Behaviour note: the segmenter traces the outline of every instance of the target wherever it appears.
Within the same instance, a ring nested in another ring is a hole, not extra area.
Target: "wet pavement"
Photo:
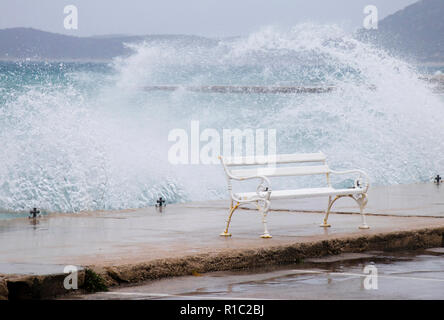
[[[154,281],[142,285],[122,287],[102,293],[66,297],[65,299],[85,299],[104,300],[113,299],[124,300],[129,299],[134,300],[185,299],[189,300],[216,299],[283,299],[287,300],[298,299],[424,299],[444,299],[444,253],[440,247],[432,250],[422,250],[411,252],[388,253],[380,252],[369,252],[362,254],[347,254],[321,259],[310,259],[301,263],[280,268],[257,269],[248,271],[228,272],[218,272]],[[370,266],[368,270],[364,271],[365,266]],[[377,277],[367,278],[371,275]]]
[[[215,201],[170,205],[160,212],[155,208],[109,212],[98,212],[74,214],[49,214],[36,219],[23,218],[0,220],[0,274],[9,274],[15,271],[22,274],[41,274],[50,273],[64,265],[95,266],[111,266],[143,263],[157,259],[181,257],[205,253],[212,253],[230,252],[237,249],[259,249],[353,236],[364,236],[397,231],[407,231],[427,228],[444,227],[444,188],[430,183],[416,185],[373,188],[369,196],[368,217],[369,230],[361,230],[357,228],[361,221],[358,214],[344,214],[356,211],[356,205],[349,199],[340,200],[332,210],[342,214],[331,214],[329,221],[333,227],[325,229],[318,226],[322,221],[327,199],[323,198],[315,198],[290,201],[273,201],[268,220],[273,239],[263,239],[259,238],[263,231],[260,214],[254,210],[240,210],[235,213],[230,230],[234,237],[229,238],[219,237],[220,232],[224,229],[227,212],[228,201]]]
[[[63,274],[65,269],[66,265],[49,264],[42,263],[38,264],[28,263],[0,263],[0,273],[3,274],[28,275],[44,275]],[[76,266],[78,270],[82,270],[82,266]]]

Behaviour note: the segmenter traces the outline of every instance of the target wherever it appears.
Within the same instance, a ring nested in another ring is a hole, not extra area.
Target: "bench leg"
[[[360,208],[360,213],[362,221],[362,223],[359,227],[359,229],[367,229],[371,228],[367,225],[364,210],[366,206],[368,201],[366,193],[359,196],[361,197],[355,198],[354,196],[350,195],[349,196],[357,202]],[[344,196],[336,196],[332,202],[331,197],[329,197],[329,202],[325,217],[322,224],[319,226],[324,227],[330,227],[331,225],[327,222],[329,214],[333,205],[335,201],[342,197],[346,197]]]
[[[328,205],[326,212],[326,214],[324,218],[323,223],[319,226],[322,227],[331,227],[331,225],[327,223],[329,215],[332,207],[335,201],[341,197],[338,196],[337,195],[333,201],[331,196],[329,196],[329,200]]]
[[[220,236],[231,237],[231,235],[228,231],[232,216],[235,210],[239,207],[240,203],[238,203],[234,206],[233,207],[233,203],[231,200],[230,210],[227,221],[226,220],[227,224],[225,229],[220,235]]]
[[[360,211],[362,222],[362,223],[359,227],[359,229],[367,229],[371,228],[367,225],[364,210],[366,206],[368,201],[367,196],[366,194],[362,194],[361,197],[356,200],[358,203],[360,207]]]
[[[261,238],[263,238],[267,239],[272,238],[271,234],[269,232],[267,227],[267,223],[266,219],[269,209],[270,205],[270,201],[266,200],[265,202],[264,200],[264,205],[262,208],[258,203],[258,210],[261,212],[262,216],[262,221],[264,228],[264,232],[261,236]]]

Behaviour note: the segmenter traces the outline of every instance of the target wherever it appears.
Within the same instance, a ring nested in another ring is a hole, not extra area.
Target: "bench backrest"
[[[326,156],[321,152],[316,153],[298,154],[286,154],[257,157],[234,157],[228,158],[220,157],[226,173],[229,178],[240,179],[256,176],[264,176],[268,177],[281,176],[293,176],[316,175],[325,174],[327,179],[327,183],[330,187],[330,181],[329,176],[330,170],[328,166]],[[282,164],[299,164],[294,166],[278,166]]]

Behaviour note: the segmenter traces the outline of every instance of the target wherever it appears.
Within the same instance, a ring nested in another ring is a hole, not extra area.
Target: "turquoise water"
[[[133,55],[116,59],[109,63],[25,62],[0,62],[0,208],[13,212],[28,211],[32,206],[50,211],[73,212],[85,210],[133,208],[151,205],[161,195],[170,202],[226,198],[225,178],[219,165],[172,165],[168,160],[168,151],[172,144],[168,139],[169,130],[181,128],[189,132],[191,120],[200,120],[200,129],[277,129],[277,152],[314,152],[321,150],[328,155],[330,166],[337,168],[361,168],[369,173],[374,184],[392,184],[425,181],[437,173],[444,173],[444,160],[440,155],[444,147],[442,136],[444,108],[442,97],[434,94],[428,84],[418,79],[421,70],[433,73],[436,69],[420,70],[384,52],[357,41],[350,35],[335,26],[299,25],[290,30],[277,30],[268,28],[243,38],[207,42],[162,41],[132,45]],[[181,89],[171,92],[160,91],[146,92],[141,87],[155,85],[177,85],[190,86],[213,85],[314,86],[335,86],[335,91],[319,94],[230,94],[193,92]],[[279,186],[311,184],[307,179],[293,182],[281,180]]]

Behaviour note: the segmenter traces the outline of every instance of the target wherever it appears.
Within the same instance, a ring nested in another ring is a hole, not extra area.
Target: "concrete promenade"
[[[81,269],[80,287],[84,280],[84,270],[89,269],[98,274],[107,285],[134,283],[166,277],[280,264],[293,263],[305,258],[352,252],[362,252],[368,250],[389,250],[439,247],[443,245],[444,223],[444,188],[430,183],[413,185],[373,188],[369,194],[368,217],[369,230],[358,230],[360,220],[355,203],[348,199],[338,201],[329,220],[333,227],[326,229],[319,227],[328,200],[315,198],[292,201],[274,201],[268,219],[272,239],[263,239],[259,237],[262,232],[261,216],[254,210],[240,210],[235,213],[230,230],[233,236],[229,238],[220,237],[219,233],[223,230],[227,213],[228,201],[217,201],[169,205],[160,212],[155,208],[106,212],[97,212],[73,214],[52,214],[35,219],[24,218],[0,220],[0,296],[12,298],[44,298],[63,293],[64,266],[73,264]]]

